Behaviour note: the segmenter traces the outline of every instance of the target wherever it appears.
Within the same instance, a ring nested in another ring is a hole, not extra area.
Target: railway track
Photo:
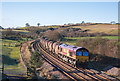
[[[80,68],[82,69],[77,68],[70,64],[64,61],[60,58],[56,57],[53,53],[50,53],[53,57],[58,59],[67,65],[73,67],[74,69],[75,67],[77,71],[86,73],[86,75],[90,76],[95,79],[99,79],[97,78],[102,79],[109,81],[111,81],[111,79],[116,79],[114,76],[114,78],[100,72],[96,73],[88,69],[84,69]],[[47,52],[49,51],[47,50],[46,50]],[[43,48],[42,47],[42,49],[43,49]]]
[[[47,61],[52,65],[55,67],[67,76],[71,79],[76,80],[93,80],[97,81],[95,80],[99,81],[104,80],[102,79],[109,81],[111,81],[112,77],[111,79],[110,77],[106,75],[107,76],[101,75],[99,74],[91,71],[87,69],[79,69],[66,62],[59,58],[55,56],[54,55],[53,53],[49,53],[49,52],[43,49],[39,43],[37,43],[33,46],[36,46],[34,47],[38,49],[37,50],[42,52],[43,56],[43,58]]]

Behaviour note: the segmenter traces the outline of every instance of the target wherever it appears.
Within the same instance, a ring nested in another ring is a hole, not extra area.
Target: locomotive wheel
[[[72,64],[72,60],[70,59],[69,58],[69,63]]]
[[[73,61],[73,66],[76,66],[76,61]]]

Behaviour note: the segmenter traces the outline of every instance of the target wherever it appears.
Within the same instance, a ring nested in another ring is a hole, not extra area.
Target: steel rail
[[[81,72],[81,71],[85,73],[87,73],[87,75],[92,77],[96,79],[98,79],[96,77],[109,81],[112,81],[110,79],[104,76],[102,76],[98,74],[87,69],[80,69],[76,67],[75,67],[72,65],[64,61],[60,58],[54,56],[53,53],[49,53],[54,57],[57,58],[66,64],[77,69],[77,70]],[[95,75],[97,76],[95,77],[90,74],[90,73],[94,74]],[[43,49],[43,48],[42,47],[42,49]],[[48,52],[48,51],[47,50],[47,52]]]
[[[61,59],[61,61],[73,68],[82,73],[85,75],[89,76],[90,78],[100,81],[102,81],[98,79],[100,78],[96,78],[96,77],[91,75],[90,73],[86,73],[85,71],[76,69],[76,67],[75,67],[70,64],[66,62]],[[56,58],[53,54],[52,56],[55,58]],[[57,59],[59,59],[58,56]],[[39,46],[41,49],[40,45]],[[42,49],[43,49],[43,48],[42,47]],[[45,50],[44,49],[44,51],[45,51]],[[47,51],[47,53],[48,53],[48,52]]]
[[[87,75],[91,78],[92,76],[92,80],[93,79],[101,81],[99,79],[95,77],[88,74]],[[78,74],[74,74],[77,75],[78,77]],[[72,67],[72,68],[76,69],[73,67]],[[85,75],[82,71],[81,73],[83,73]],[[45,50],[44,52],[46,52]]]

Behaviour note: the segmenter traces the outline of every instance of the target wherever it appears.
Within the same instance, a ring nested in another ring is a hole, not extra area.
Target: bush
[[[21,45],[17,44],[14,46],[17,47]]]
[[[57,31],[53,30],[55,31],[48,31],[43,35],[46,37],[50,40],[56,41],[60,41],[62,38],[61,34]]]
[[[115,57],[113,58],[118,58],[118,46],[117,45],[118,41],[114,40],[103,39],[99,37],[98,37],[94,39],[81,39],[77,41],[76,45],[79,46],[87,48],[92,54],[99,54],[104,56]]]

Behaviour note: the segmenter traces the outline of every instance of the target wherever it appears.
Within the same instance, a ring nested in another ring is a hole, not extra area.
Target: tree
[[[85,24],[85,22],[83,20],[81,24]]]
[[[24,24],[27,26],[25,27],[29,27],[30,26],[29,23]]]
[[[109,22],[112,24],[116,24],[116,22],[114,21]]]
[[[62,39],[62,36],[58,31],[54,30],[53,31],[49,30],[49,31],[45,33],[45,35],[49,40],[58,41]]]
[[[37,23],[37,24],[39,28],[40,23]]]

